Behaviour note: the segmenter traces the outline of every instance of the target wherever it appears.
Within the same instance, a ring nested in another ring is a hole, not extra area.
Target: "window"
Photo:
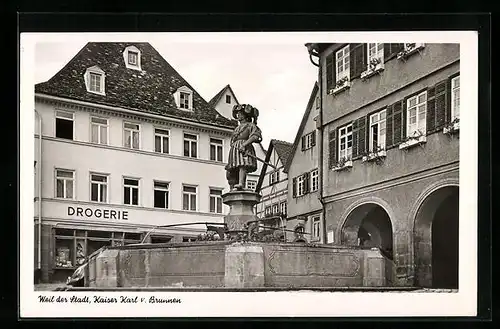
[[[210,212],[213,213],[222,213],[222,190],[220,189],[216,189],[210,188]]]
[[[132,65],[136,66],[138,62],[138,54],[137,52],[129,51],[128,54],[128,62],[131,66]]]
[[[97,174],[91,174],[90,176],[91,188],[91,201],[100,202],[107,202],[107,191],[108,191],[107,187],[108,179],[107,175]]]
[[[407,136],[411,136],[419,133],[424,134],[426,133],[426,115],[427,93],[423,92],[415,96],[411,97],[407,100]]]
[[[316,169],[311,172],[311,192],[317,191],[319,187],[319,174],[318,169]]]
[[[183,188],[183,210],[196,211],[197,209],[197,187],[195,186],[190,186],[184,185]]]
[[[184,136],[184,156],[190,157],[197,158],[197,139],[198,139],[197,135],[189,134],[185,133]]]
[[[304,175],[301,175],[297,177],[297,196],[301,196],[305,194],[305,179]]]
[[[132,179],[124,178],[123,180],[124,192],[124,204],[131,205],[138,205],[139,203],[139,180],[137,179]]]
[[[181,86],[174,94],[175,101],[178,108],[184,110],[192,110],[193,106],[193,94],[192,90],[185,86]]]
[[[336,81],[338,81],[344,78],[345,78],[349,79],[350,71],[350,60],[349,45],[348,45],[336,52]]]
[[[194,242],[196,241],[196,237],[183,237],[182,243],[183,242]]]
[[[313,239],[320,239],[320,217],[313,217],[312,222],[312,235]]]
[[[73,140],[74,134],[73,135],[74,128],[73,113],[69,112],[61,111],[56,111],[56,136],[57,138],[61,138]]]
[[[320,107],[320,100],[318,95],[315,100],[316,109],[319,109]]]
[[[168,154],[169,152],[169,131],[167,130],[159,129],[155,129],[155,152]]]
[[[139,149],[140,147],[140,126],[137,124],[129,123],[125,122],[124,125],[124,147],[134,149]]]
[[[107,144],[108,142],[108,119],[92,117],[91,120],[91,141],[92,143],[103,144]]]
[[[226,95],[226,103],[229,104],[231,103],[231,96],[230,95]]]
[[[279,204],[277,203],[275,204],[273,204],[272,207],[272,213],[275,214],[279,214],[279,209],[280,211]]]
[[[352,145],[353,141],[352,134],[352,124],[350,124],[346,126],[339,129],[339,159],[345,158],[347,160],[351,159],[352,155]]]
[[[386,110],[383,110],[370,116],[370,124],[369,147],[369,152],[377,152],[385,149],[386,137]]]
[[[247,180],[247,188],[251,190],[255,191],[257,183],[257,181],[255,180]]]
[[[84,79],[87,91],[93,93],[99,94],[101,95],[105,95],[105,72],[97,66],[94,66],[86,69],[84,76]]]
[[[282,202],[280,205],[280,213],[286,216],[287,212],[287,202]]]
[[[127,46],[123,52],[123,56],[126,68],[130,69],[141,70],[141,52],[137,47],[133,46]]]
[[[159,208],[168,209],[169,207],[169,183],[165,182],[154,181],[154,206],[155,208]]]
[[[312,132],[307,134],[302,137],[302,149],[303,151],[311,148],[314,146],[315,146],[316,132],[314,131]]]
[[[272,210],[271,206],[266,206],[264,212],[265,216],[267,216],[272,214]]]
[[[210,160],[222,162],[223,160],[223,141],[219,139],[211,138],[210,139]]]
[[[279,180],[279,170],[278,170],[271,172],[269,175],[269,185],[271,185],[276,184]]]
[[[58,169],[56,172],[56,198],[74,199],[74,171]]]
[[[452,120],[460,117],[460,76],[459,76],[452,78],[451,83],[452,96],[451,99],[451,112]]]
[[[368,64],[372,63],[373,61],[377,61],[377,60],[381,63],[383,62],[384,54],[384,48],[383,43],[368,43],[368,48],[367,46],[368,52]]]
[[[189,109],[189,107],[190,99],[189,101],[190,94],[183,92],[181,92],[180,95],[180,108],[185,109]]]

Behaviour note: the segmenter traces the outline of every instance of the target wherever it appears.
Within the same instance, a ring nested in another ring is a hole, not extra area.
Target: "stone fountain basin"
[[[101,253],[90,258],[85,282],[87,287],[125,287],[136,288],[140,287],[233,288],[242,288],[287,287],[291,288],[334,287],[380,287],[393,286],[395,277],[393,262],[385,257],[377,248],[371,249],[357,247],[322,245],[308,245],[301,243],[205,241],[201,242],[133,245],[110,247]]]

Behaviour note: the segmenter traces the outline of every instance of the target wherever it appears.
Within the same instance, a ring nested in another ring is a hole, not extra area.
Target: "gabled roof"
[[[222,116],[205,101],[196,91],[149,43],[89,42],[57,73],[50,80],[35,85],[35,92],[54,96],[123,108],[170,117],[180,118],[190,121],[203,123],[232,129],[237,125],[236,121],[230,120]],[[105,96],[87,92],[84,79],[86,69],[96,65],[105,72]],[[181,86],[186,86],[193,91],[193,111],[185,111],[177,108],[173,95]],[[141,51],[141,71],[127,69],[124,61],[123,52],[125,48],[132,45],[136,47]]]
[[[229,84],[223,88],[208,102],[210,106],[215,107],[221,98],[227,90],[229,90],[237,104],[239,104],[239,103],[235,95],[235,94]]]
[[[275,149],[279,159],[284,167],[287,162],[292,150],[293,144],[288,142],[274,139],[271,139],[266,155],[265,162],[262,167],[261,172],[259,176],[259,180],[257,184],[256,191],[260,191],[264,177],[266,173],[267,169],[267,163],[269,163],[271,155],[274,149]],[[282,170],[287,173],[286,167]]]
[[[307,106],[300,124],[291,150],[291,154],[288,158],[286,165],[285,163],[286,172],[288,172],[297,148],[301,140],[304,128],[306,124],[313,106],[316,94],[319,90],[319,86],[316,81],[312,90],[310,96]]]

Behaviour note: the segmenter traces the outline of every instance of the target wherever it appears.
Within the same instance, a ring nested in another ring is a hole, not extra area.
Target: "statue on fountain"
[[[233,106],[232,116],[239,121],[239,125],[235,128],[230,141],[230,149],[228,159],[228,163],[225,168],[226,170],[226,175],[231,191],[236,190],[244,190],[246,181],[247,174],[257,171],[257,159],[253,143],[258,143],[262,141],[262,134],[260,129],[257,125],[257,119],[259,114],[259,110],[247,104]]]

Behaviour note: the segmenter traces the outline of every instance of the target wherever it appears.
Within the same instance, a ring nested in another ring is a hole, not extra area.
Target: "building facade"
[[[368,43],[364,44],[308,44],[310,55],[318,57],[321,106],[319,139],[323,145],[321,173],[322,199],[324,206],[327,243],[379,247],[395,264],[398,285],[458,288],[458,218],[459,174],[460,58],[458,44],[428,44],[408,43],[392,44]]]
[[[228,190],[224,167],[229,149],[229,138],[237,123],[222,116],[209,105],[168,63],[149,43],[89,43],[51,79],[35,86],[35,118],[37,123],[35,133],[35,191],[35,264],[36,274],[42,282],[54,282],[63,280],[93,252],[103,246],[145,242],[152,243],[190,241],[206,230],[205,222],[221,223],[228,209],[222,202],[221,195]]]
[[[265,162],[274,166],[274,168],[266,164],[263,165],[260,174],[256,189],[262,196],[261,200],[256,207],[256,216],[262,219],[269,219],[263,225],[286,228],[288,184],[288,177],[285,165],[287,162],[293,145],[288,142],[272,139],[269,144],[265,158]]]
[[[232,119],[232,110],[235,105],[240,105],[236,96],[233,90],[229,84],[223,88],[209,101],[209,105],[216,109],[218,113],[219,113],[228,119]],[[246,188],[253,190],[255,190],[257,185],[258,179],[263,166],[262,162],[257,162],[257,169],[255,172],[247,174],[246,184]],[[256,152],[256,156],[262,159],[264,159],[266,155],[266,151],[263,147],[261,143],[255,143],[254,146]]]
[[[320,197],[320,183],[319,176],[320,152],[319,143],[317,143],[317,126],[320,106],[319,91],[319,87],[316,82],[313,88],[305,111],[292,147],[291,153],[286,166],[289,179],[288,190],[287,225],[287,229],[295,231],[304,241],[318,243],[324,243],[323,230],[323,209]]]

